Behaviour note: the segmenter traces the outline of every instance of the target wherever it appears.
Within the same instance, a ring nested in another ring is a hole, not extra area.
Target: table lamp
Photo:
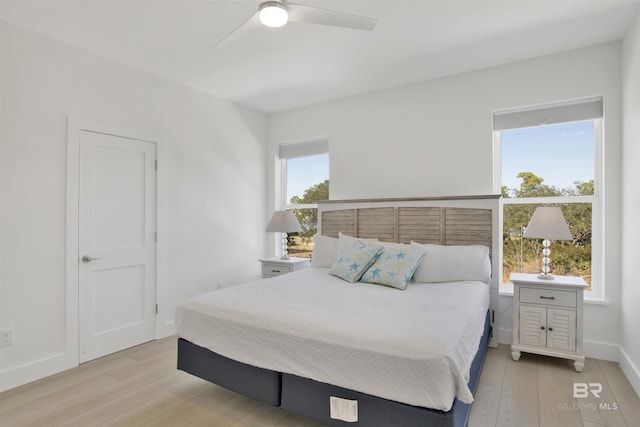
[[[524,238],[543,238],[543,244],[542,273],[537,277],[540,279],[553,280],[554,276],[550,272],[550,248],[551,240],[573,240],[572,236],[561,210],[559,207],[537,207],[523,235]]]
[[[302,229],[295,215],[292,211],[275,211],[265,230],[268,232],[282,232],[282,243],[283,249],[281,259],[285,260],[289,259],[287,252],[287,232],[300,232]]]

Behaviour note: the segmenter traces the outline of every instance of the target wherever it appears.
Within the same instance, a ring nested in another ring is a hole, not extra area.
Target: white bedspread
[[[292,374],[412,405],[449,411],[455,395],[463,402],[471,404],[473,397],[467,385],[471,363],[478,348],[489,303],[489,287],[482,282],[410,283],[405,291],[364,283],[350,284],[328,274],[328,269],[312,268],[270,279],[256,281],[200,295],[185,302],[177,309],[176,320],[177,335],[193,343],[235,360],[255,366]]]

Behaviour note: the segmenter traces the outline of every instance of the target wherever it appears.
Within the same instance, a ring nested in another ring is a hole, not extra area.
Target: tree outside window
[[[288,240],[288,247],[290,252],[293,256],[300,257],[310,257],[313,250],[313,238],[317,232],[318,208],[310,208],[292,209],[301,225],[302,231]],[[293,196],[290,201],[292,205],[301,204],[316,204],[317,201],[329,199],[329,180],[327,179],[321,183],[313,185],[306,189],[302,197],[297,196]]]
[[[293,211],[298,219],[302,228],[301,232],[289,234],[288,245],[288,251],[291,256],[305,258],[310,258],[313,251],[314,237],[317,231],[318,212],[317,201],[329,199],[329,153],[320,153],[314,152],[306,156],[304,152],[294,157],[286,158],[284,165],[284,181],[285,209]],[[316,151],[317,147],[313,146]]]
[[[592,203],[555,203],[535,204],[525,203],[508,204],[503,205],[503,283],[509,283],[508,278],[512,272],[539,273],[541,270],[542,244],[540,239],[527,239],[522,237],[524,230],[537,207],[543,205],[560,207],[573,237],[573,241],[555,241],[551,248],[552,271],[555,275],[576,276],[583,277],[589,284],[591,280],[592,250]],[[544,179],[530,172],[522,172],[517,176],[522,179],[520,189],[511,192],[507,187],[503,187],[502,196],[506,199],[510,199],[514,193],[519,198],[538,197],[553,198],[567,196],[592,196],[594,188],[593,181],[585,182],[576,181],[570,188],[559,189],[544,184]]]

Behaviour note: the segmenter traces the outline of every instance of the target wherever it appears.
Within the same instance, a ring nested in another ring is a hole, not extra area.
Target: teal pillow
[[[378,245],[368,245],[358,240],[349,245],[346,249],[333,265],[330,270],[330,274],[352,283],[358,281],[366,270],[375,262],[382,250],[382,246]]]
[[[414,272],[425,255],[424,251],[407,247],[399,247],[387,246],[367,271],[365,272],[360,281],[363,282],[382,285],[404,290],[406,287]]]

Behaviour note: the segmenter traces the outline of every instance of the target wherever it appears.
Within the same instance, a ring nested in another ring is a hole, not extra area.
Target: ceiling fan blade
[[[223,38],[213,45],[212,50],[224,44],[230,40],[252,29],[260,26],[260,22],[258,18],[258,11],[256,11],[247,19]]]
[[[331,10],[313,7],[299,4],[287,3],[290,21],[340,27],[360,30],[373,31],[378,20],[370,18]]]

